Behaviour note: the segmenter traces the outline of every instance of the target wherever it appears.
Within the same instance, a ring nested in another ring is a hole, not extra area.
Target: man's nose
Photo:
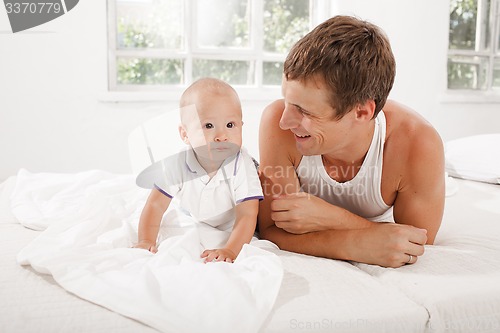
[[[285,106],[282,116],[279,123],[279,127],[283,130],[286,130],[298,127],[301,121],[302,116],[301,115],[295,108]]]

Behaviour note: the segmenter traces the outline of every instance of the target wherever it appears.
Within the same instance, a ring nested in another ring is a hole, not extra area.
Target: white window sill
[[[177,102],[185,88],[175,87],[163,90],[153,91],[110,91],[104,92],[99,95],[99,101],[104,102]],[[276,87],[252,88],[234,87],[238,93],[239,96],[242,101],[273,101],[282,97],[281,92],[281,86]]]
[[[483,104],[495,104],[500,103],[500,91],[494,92],[463,91],[457,90],[449,90],[444,93],[440,95],[439,100],[441,103],[454,104],[460,103]]]

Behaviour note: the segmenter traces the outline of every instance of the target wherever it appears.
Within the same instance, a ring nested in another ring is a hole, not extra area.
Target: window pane
[[[450,14],[449,47],[451,49],[464,49],[471,50],[475,49],[476,43],[476,32],[477,10],[478,9],[477,0],[450,0]]]
[[[193,81],[203,77],[213,77],[218,78],[227,82],[230,84],[243,85],[252,85],[254,82],[254,69],[253,62],[245,61],[231,61],[217,60],[195,59],[193,61]]]
[[[496,58],[498,59],[495,59],[493,73],[493,87],[498,88],[500,88],[500,58]]]
[[[481,26],[480,35],[475,38],[480,44],[481,49],[486,50],[490,50],[491,33],[490,28],[490,0],[482,0],[482,6],[480,7],[479,18]]]
[[[497,50],[495,51],[500,52],[500,26],[499,29],[496,31],[499,31],[497,38],[498,36],[497,46]],[[497,17],[499,21],[500,21],[500,15],[498,16]],[[499,22],[497,20],[497,24],[500,25],[500,22]],[[500,13],[500,8],[499,11]]]
[[[117,49],[140,48],[160,48],[176,50],[183,48],[183,40],[182,36],[183,32],[183,0],[116,0]]]
[[[117,58],[117,84],[149,84],[153,85],[160,84],[183,84],[183,61],[178,59],[162,59],[140,58]]]
[[[264,62],[263,65],[263,85],[281,85],[283,70],[283,62]]]
[[[448,57],[448,89],[471,89],[482,90],[486,89],[486,79],[488,68],[488,59],[484,57],[451,56]]]
[[[250,7],[249,0],[202,0],[196,2],[197,10],[197,42],[198,46],[203,48],[218,47],[249,47]]]
[[[299,0],[264,0],[264,50],[270,52],[281,53],[286,54],[296,41],[297,41],[308,32],[310,28],[309,1]]]

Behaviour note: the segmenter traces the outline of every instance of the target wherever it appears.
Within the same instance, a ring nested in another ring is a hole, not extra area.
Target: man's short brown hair
[[[394,58],[389,41],[384,32],[374,24],[349,16],[335,16],[320,24],[295,44],[289,53],[284,64],[284,74],[286,80],[297,80],[302,81],[315,78],[319,76],[331,91],[330,102],[336,113],[334,117],[339,120],[355,106],[368,100],[374,100],[376,105],[374,118],[384,105],[394,82],[396,67]]]

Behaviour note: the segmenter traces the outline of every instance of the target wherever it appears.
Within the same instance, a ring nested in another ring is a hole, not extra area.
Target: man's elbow
[[[436,237],[437,231],[435,232],[431,232],[430,234],[428,230],[427,235],[426,245],[433,245]]]
[[[257,223],[259,235],[261,239],[263,239],[268,240],[274,243],[276,243],[277,240],[275,236],[276,236],[276,227],[273,222],[269,223],[266,220],[266,224],[265,222],[258,219],[258,223]]]
[[[257,223],[257,228],[260,238],[264,239],[269,240],[269,233],[270,235],[269,228],[271,226],[267,225],[264,225],[258,218]]]

